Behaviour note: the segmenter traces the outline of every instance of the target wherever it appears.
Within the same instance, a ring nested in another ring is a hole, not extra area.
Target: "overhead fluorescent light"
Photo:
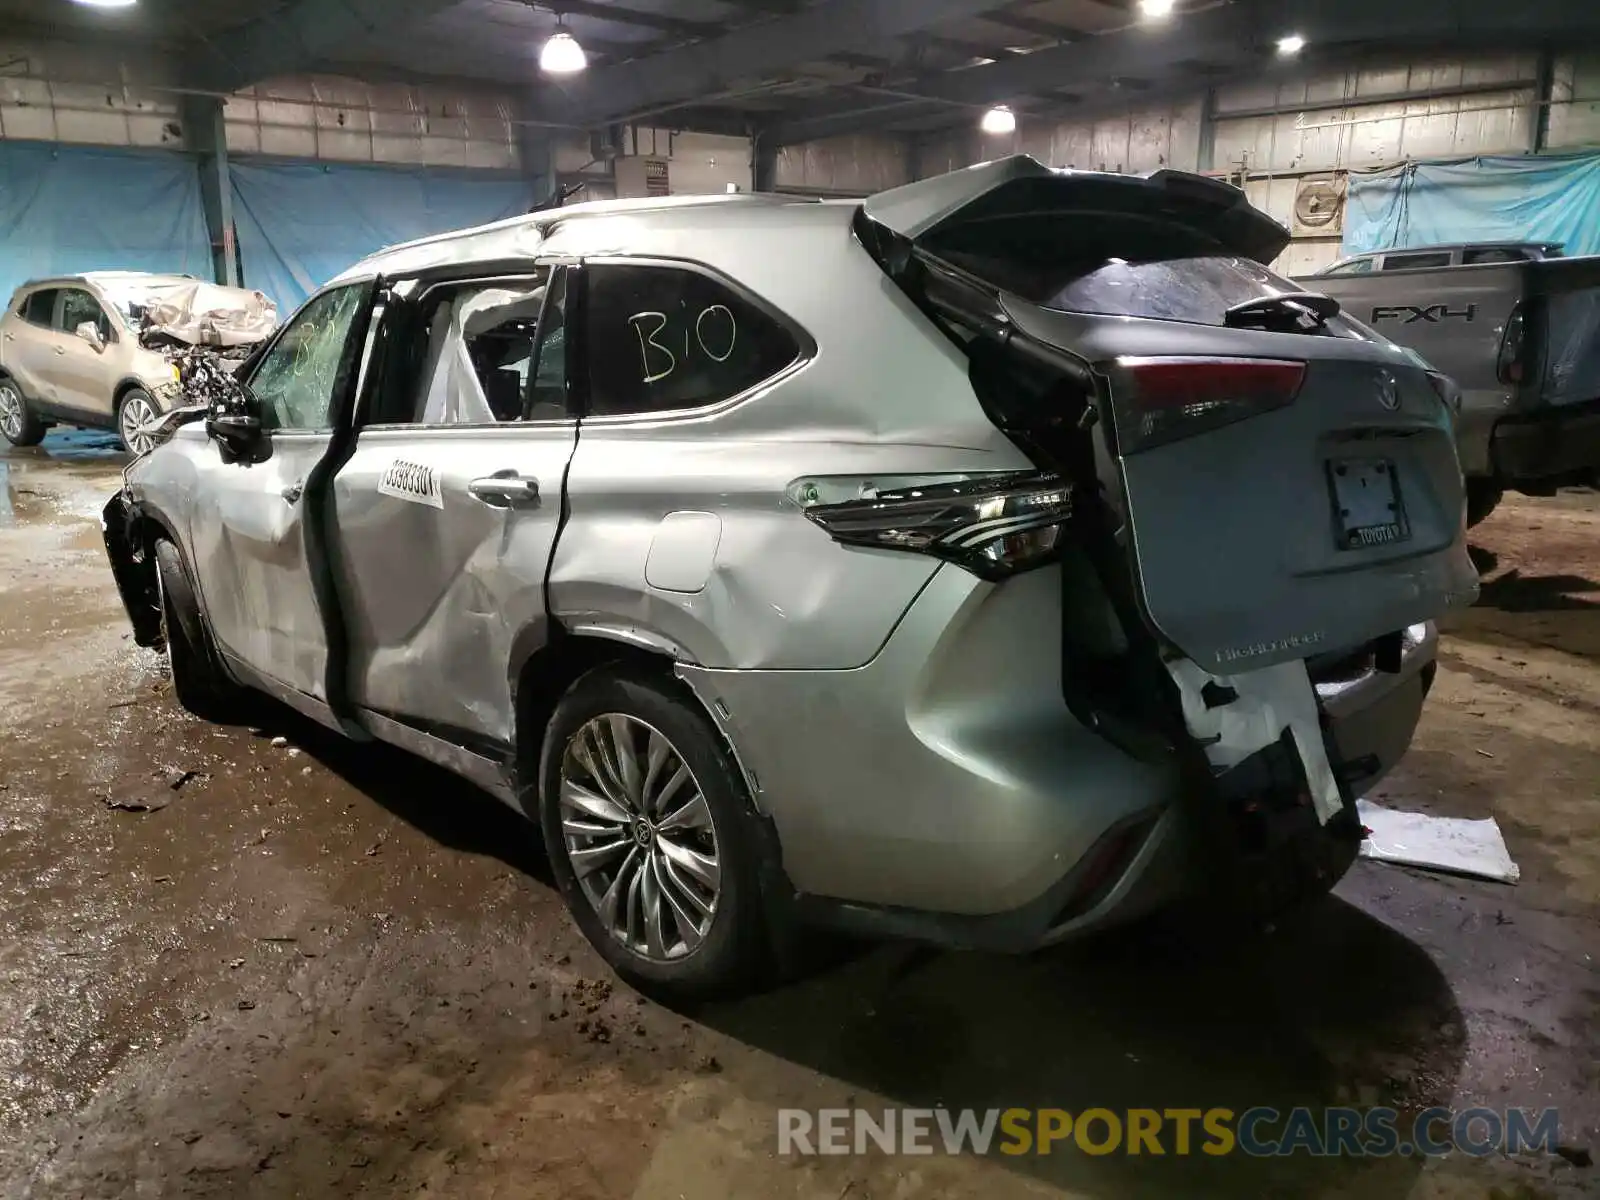
[[[83,6],[108,9],[132,7],[137,4],[137,0],[75,0],[75,2]]]
[[[983,116],[980,127],[984,133],[992,135],[1006,135],[1014,133],[1016,129],[1016,118],[1014,113],[1008,106],[998,105],[988,110]]]
[[[1280,56],[1289,57],[1297,55],[1302,51],[1306,44],[1305,38],[1297,34],[1291,34],[1280,38],[1277,43],[1277,52]]]
[[[1150,20],[1161,20],[1170,17],[1174,11],[1176,0],[1139,0],[1139,11],[1144,18]]]
[[[577,39],[558,24],[557,31],[546,41],[540,52],[539,65],[542,72],[552,75],[570,75],[584,71],[587,66],[587,56]]]

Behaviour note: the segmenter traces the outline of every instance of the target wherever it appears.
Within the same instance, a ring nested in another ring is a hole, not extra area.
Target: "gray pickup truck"
[[[1348,259],[1301,281],[1308,290],[1337,299],[1345,313],[1422,356],[1462,390],[1457,445],[1468,483],[1469,524],[1483,520],[1508,489],[1538,495],[1572,483],[1591,483],[1600,467],[1600,257],[1562,257],[1559,245],[1495,243],[1387,250]]]

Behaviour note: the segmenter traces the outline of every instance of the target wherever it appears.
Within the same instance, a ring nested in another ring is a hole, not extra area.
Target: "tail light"
[[[916,483],[880,492],[864,481],[817,480],[800,482],[790,489],[790,496],[813,521],[843,545],[926,553],[959,565],[986,580],[998,581],[1056,558],[1072,511],[1070,487],[1056,476],[1026,472],[940,482]],[[820,500],[855,481],[859,498],[829,503]]]
[[[1111,372],[1112,400],[1120,451],[1127,454],[1205,433],[1291,404],[1301,388],[1307,367],[1300,361],[1199,357],[1138,357],[1118,359]]]
[[[1429,370],[1427,374],[1428,381],[1444,407],[1451,417],[1459,416],[1462,408],[1463,398],[1460,389],[1449,377],[1437,372]]]
[[[1519,303],[1507,320],[1497,359],[1497,375],[1500,382],[1507,384],[1522,384],[1528,375],[1527,352],[1527,323],[1523,307]]]

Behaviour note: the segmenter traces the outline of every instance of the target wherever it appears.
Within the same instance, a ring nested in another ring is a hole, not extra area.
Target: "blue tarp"
[[[1482,157],[1457,161],[1408,164],[1373,175],[1351,175],[1342,251],[1346,256],[1375,250],[1472,241],[1562,242],[1568,255],[1600,254],[1600,154],[1515,157]]]
[[[235,219],[246,284],[273,297],[285,317],[317,288],[364,257],[387,246],[432,234],[490,222],[528,211],[530,189],[524,181],[428,171],[303,163],[232,163]]]
[[[0,140],[0,306],[8,300],[16,287],[29,278],[94,270],[133,270],[193,274],[209,280],[213,269],[195,160],[178,154],[94,149]]]

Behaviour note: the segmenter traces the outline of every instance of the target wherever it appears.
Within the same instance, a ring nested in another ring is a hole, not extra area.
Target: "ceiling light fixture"
[[[1143,17],[1148,20],[1163,20],[1171,16],[1175,7],[1176,0],[1139,0],[1139,9]]]
[[[542,72],[552,75],[572,75],[584,71],[587,66],[587,56],[579,42],[564,26],[563,18],[558,15],[556,32],[544,43],[539,56],[539,65]]]
[[[137,4],[137,0],[74,0],[78,4],[89,7],[110,9],[132,7]]]
[[[1280,56],[1291,57],[1299,54],[1307,43],[1303,36],[1296,34],[1290,34],[1279,39],[1277,43],[1277,52]]]
[[[987,110],[981,121],[981,128],[984,133],[992,135],[1006,135],[1014,133],[1016,129],[1016,118],[1014,113],[1008,106],[999,105]]]

